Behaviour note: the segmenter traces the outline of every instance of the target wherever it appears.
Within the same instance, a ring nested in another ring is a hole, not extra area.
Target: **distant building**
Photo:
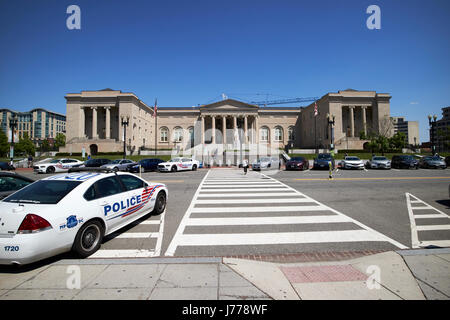
[[[153,106],[148,106],[133,93],[109,89],[94,91],[84,91],[66,94],[67,108],[67,142],[60,152],[80,152],[84,149],[91,154],[102,152],[122,152],[125,138],[128,150],[137,153],[141,150],[157,149],[174,150],[187,150],[192,149],[205,150],[212,146],[215,154],[239,149],[240,144],[249,149],[257,145],[261,149],[283,150],[287,146],[294,148],[328,148],[333,144],[336,149],[362,149],[367,140],[360,139],[361,134],[377,133],[387,129],[387,135],[392,136],[391,128],[386,125],[390,120],[390,94],[371,91],[359,91],[350,89],[328,93],[317,100],[317,115],[315,116],[315,102],[305,107],[293,107],[277,106],[265,107],[232,99],[225,99],[208,104],[191,107],[157,107],[157,120],[153,116]],[[336,120],[332,128],[329,123],[327,113]],[[121,119],[128,119],[128,125],[124,128]]]
[[[419,134],[419,122],[417,121],[405,121],[404,117],[392,117],[394,129],[394,134],[398,133],[399,132],[404,133],[406,136],[406,141],[408,145],[417,146],[415,145],[420,145]]]
[[[10,134],[10,120],[13,115],[15,115],[17,120],[17,126],[15,129],[15,135],[20,139],[26,132],[30,139],[37,143],[46,139],[54,139],[59,132],[65,134],[66,128],[66,116],[64,115],[41,108],[37,108],[26,112],[20,112],[8,109],[0,109],[0,126],[7,136]]]
[[[434,134],[430,134],[430,142],[436,146],[438,152],[441,152],[449,150],[450,138],[450,106],[442,108],[442,118],[436,121],[434,128]],[[431,141],[433,136],[435,141]]]

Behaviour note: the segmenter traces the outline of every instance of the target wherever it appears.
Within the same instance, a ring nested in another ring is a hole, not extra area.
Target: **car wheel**
[[[81,258],[85,258],[89,256],[98,250],[101,245],[103,239],[104,233],[104,229],[102,223],[96,220],[88,222],[84,224],[78,232],[74,242],[72,250]]]
[[[46,173],[54,173],[55,171],[55,167],[51,166],[46,169]]]
[[[156,198],[155,205],[151,215],[159,215],[164,212],[164,211],[166,207],[166,196],[165,192],[159,192]]]
[[[197,169],[197,165],[194,164],[192,168],[192,171],[196,171]]]
[[[176,172],[177,171],[177,167],[176,166],[172,166],[171,171],[172,172]]]
[[[113,170],[114,172],[118,172],[119,170],[119,168],[118,167],[114,167]]]

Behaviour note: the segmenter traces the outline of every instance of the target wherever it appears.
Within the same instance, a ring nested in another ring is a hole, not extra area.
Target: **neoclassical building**
[[[118,90],[105,89],[98,91],[85,91],[67,94],[67,143],[64,152],[81,152],[82,148],[93,154],[100,152],[122,152],[125,138],[127,147],[134,155],[145,150],[198,150],[206,146],[216,146],[220,152],[246,148],[256,145],[263,149],[279,150],[287,147],[300,149],[329,148],[333,144],[336,149],[361,149],[366,141],[360,139],[361,133],[377,132],[384,129],[384,119],[390,119],[390,95],[373,91],[358,91],[350,89],[324,95],[317,102],[317,115],[315,115],[315,102],[305,107],[289,107],[283,106],[263,107],[232,99],[226,99],[209,104],[192,107],[166,107],[158,106],[156,118],[152,106],[148,106],[133,93],[125,93]]]

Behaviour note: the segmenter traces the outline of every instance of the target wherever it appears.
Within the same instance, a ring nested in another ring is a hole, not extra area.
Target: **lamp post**
[[[11,161],[13,161],[14,155],[14,132],[18,122],[16,114],[12,114],[11,119],[10,117],[9,123],[11,130],[11,138],[10,155]]]
[[[430,140],[432,149],[432,153],[434,156],[436,152],[435,139],[435,128],[437,116],[435,114],[434,116],[428,115],[428,117],[430,128]]]
[[[331,128],[330,145],[330,149],[333,150],[334,150],[334,132],[335,116],[330,114],[331,113],[327,113],[327,118],[328,124]]]
[[[124,129],[124,143],[123,150],[124,154],[123,157],[125,160],[126,156],[126,128],[129,124],[129,116],[126,116],[122,115],[121,118],[121,123]]]

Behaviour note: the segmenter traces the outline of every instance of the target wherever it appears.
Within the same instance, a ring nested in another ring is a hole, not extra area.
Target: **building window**
[[[181,142],[183,139],[183,129],[180,127],[175,127],[174,130],[174,142]]]
[[[163,126],[160,130],[160,142],[168,142],[168,138],[169,132],[168,128],[164,127]]]
[[[295,140],[294,131],[294,127],[292,126],[291,125],[288,129],[288,138],[290,141],[294,141]]]
[[[263,142],[268,142],[269,140],[269,129],[266,127],[261,127],[260,132],[260,141]]]
[[[283,141],[283,129],[281,127],[277,126],[276,128],[275,126],[274,133],[274,140],[278,142]]]

